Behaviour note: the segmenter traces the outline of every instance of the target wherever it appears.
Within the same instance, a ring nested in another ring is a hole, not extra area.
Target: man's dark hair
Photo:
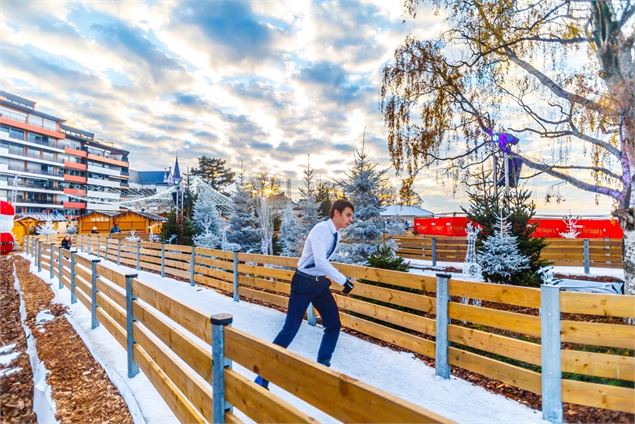
[[[346,208],[350,208],[353,212],[355,210],[353,204],[347,200],[345,199],[337,199],[332,205],[330,211],[330,215],[329,213],[330,218],[333,218],[335,211],[336,210],[340,212],[341,214]]]

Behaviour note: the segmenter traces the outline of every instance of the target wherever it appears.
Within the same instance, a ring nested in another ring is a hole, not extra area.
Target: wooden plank
[[[249,277],[244,275],[239,275],[239,285],[247,286],[263,290],[268,290],[273,291],[277,293],[281,293],[287,296],[290,296],[291,287],[290,283],[268,280],[253,277]]]
[[[171,319],[167,319],[153,309],[138,302],[134,302],[133,307],[135,319],[140,322],[183,360],[198,374],[206,381],[211,381],[212,371],[212,363],[211,350],[209,347],[203,348],[200,343],[190,339]]]
[[[561,341],[566,342],[599,346],[605,346],[623,348],[635,350],[635,326],[631,325],[622,325],[575,321],[565,320],[561,320]]]
[[[126,298],[125,291],[118,289],[116,285],[111,282],[100,277],[96,281],[96,287],[98,291],[102,293],[123,309],[125,309],[126,305]]]
[[[473,323],[533,336],[540,337],[540,317],[489,308],[481,307],[454,302],[449,302],[448,307],[448,311],[450,318],[466,321]]]
[[[179,277],[185,279],[189,280],[190,276],[190,275],[189,271],[179,270],[169,267],[165,266],[165,271],[166,275],[170,275]]]
[[[395,329],[357,317],[341,312],[340,315],[341,324],[345,327],[358,331],[367,335],[392,344],[411,351],[417,353],[424,355],[431,358],[435,358],[435,342],[423,338],[418,336]]]
[[[635,381],[635,357],[615,355],[603,353],[572,350],[567,349],[561,351],[561,357],[562,371],[566,372],[631,381]]]
[[[191,254],[187,254],[170,252],[166,251],[164,255],[166,259],[166,264],[168,259],[177,260],[175,261],[183,262],[187,262],[189,263],[191,259]]]
[[[220,259],[202,257],[198,256],[195,259],[195,265],[206,265],[227,270],[232,271],[233,269],[233,262]]]
[[[587,406],[627,412],[631,414],[635,413],[635,389],[601,384],[571,380],[562,380],[562,398],[563,402],[578,404]]]
[[[158,338],[142,325],[135,323],[133,331],[135,342],[143,348],[151,359],[174,385],[192,407],[203,417],[212,418],[212,392],[210,383],[202,383],[200,379],[188,369],[188,367],[183,363],[183,359],[165,346],[161,344]]]
[[[166,253],[169,251],[177,251],[187,253],[191,253],[192,251],[192,246],[178,245],[170,244],[166,244],[165,247]]]
[[[363,297],[413,309],[434,314],[436,310],[436,300],[435,298],[413,293],[405,292],[398,290],[365,284],[361,282],[355,282],[355,296]]]
[[[101,264],[97,264],[96,270],[98,275],[112,282],[116,285],[124,289],[125,289],[125,275],[118,272],[112,269],[106,267]]]
[[[448,420],[409,402],[358,381],[350,377],[319,365],[296,354],[272,344],[267,344],[233,327],[225,327],[225,352],[229,358],[253,371],[338,420],[348,422],[448,422]],[[305,384],[309,380],[313,384]]]
[[[290,281],[293,276],[294,271],[271,268],[262,267],[243,264],[238,264],[238,272],[242,274],[249,274],[261,276],[266,277],[271,277],[284,280]]]
[[[96,312],[98,320],[123,348],[126,349],[127,342],[126,341],[126,334],[125,329],[118,324],[115,320],[106,313],[106,311],[100,308],[97,308]]]
[[[211,343],[211,330],[210,315],[192,306],[189,306],[170,296],[155,289],[148,284],[138,279],[133,279],[133,294],[167,316],[207,343]]]
[[[161,258],[159,257],[157,257],[145,255],[141,254],[143,255],[140,255],[140,262],[142,263],[146,263],[161,264]]]
[[[239,286],[238,291],[239,295],[276,305],[286,308],[288,305],[288,298],[278,295],[264,292],[248,288],[243,286]]]
[[[154,361],[150,357],[140,345],[135,344],[134,348],[135,352],[135,358],[140,368],[153,385],[157,390],[166,403],[174,413],[179,421],[185,423],[205,423],[206,421],[190,403],[187,399]]]
[[[449,280],[449,292],[450,296],[457,296],[485,300],[500,303],[534,308],[538,309],[540,306],[540,290],[535,288],[506,285],[481,282],[471,282],[454,279]]]
[[[140,243],[143,248],[148,248],[155,249],[160,251],[162,246],[162,244],[161,243],[149,242],[144,241]]]
[[[233,259],[233,254],[232,252],[215,249],[211,249],[207,248],[198,247],[197,246],[196,251],[197,256],[202,255],[210,256],[231,260]]]
[[[584,293],[565,291],[560,291],[561,307],[561,312],[569,313],[622,317],[626,318],[635,317],[635,296],[631,295],[614,295],[590,293]]]
[[[155,273],[160,273],[161,271],[161,266],[156,264],[152,264],[147,262],[140,262],[140,268],[143,269],[148,270],[155,271]]]
[[[195,265],[195,271],[197,274],[201,274],[219,279],[231,282],[233,282],[233,273],[223,271],[216,269],[198,265]]]
[[[224,375],[225,383],[225,400],[256,422],[275,423],[300,423],[317,422],[315,419],[303,413],[292,405],[263,388],[253,383],[232,369],[225,369]]]
[[[191,266],[192,265],[188,262],[183,262],[165,259],[165,265],[166,269],[167,267],[182,270],[189,270]]]
[[[274,256],[270,256],[258,254],[239,253],[238,258],[239,262],[252,262],[257,263],[283,266],[292,268],[296,268],[298,263],[299,258],[294,257]]]
[[[344,274],[351,277],[359,279],[369,280],[406,288],[424,290],[428,292],[436,292],[436,278],[427,276],[417,275],[405,272],[386,270],[371,267],[334,263],[333,265]]]
[[[225,281],[219,280],[212,278],[199,274],[195,274],[194,280],[197,283],[217,289],[227,292],[232,293],[233,291],[233,284],[229,283]]]
[[[414,314],[367,302],[336,294],[334,296],[339,308],[365,315],[371,318],[387,322],[425,334],[430,335],[434,335],[436,331],[435,326],[435,320],[420,316]]]
[[[449,347],[448,352],[448,360],[450,364],[505,383],[537,394],[541,394],[541,377],[540,373],[532,371],[473,353],[453,347]]]

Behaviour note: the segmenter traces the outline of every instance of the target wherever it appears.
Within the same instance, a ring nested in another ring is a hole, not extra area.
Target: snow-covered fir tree
[[[382,197],[385,193],[386,187],[385,176],[386,170],[378,170],[376,164],[370,163],[363,146],[361,151],[355,151],[355,164],[347,175],[348,180],[338,182],[345,195],[355,208],[355,220],[345,231],[343,235],[344,242],[338,248],[336,260],[348,263],[365,264],[368,258],[383,242],[384,223],[380,216],[382,204]]]
[[[221,219],[213,196],[213,192],[206,186],[201,186],[193,208],[192,218],[195,226],[196,234],[193,239],[195,245],[200,247],[215,248],[220,247],[221,241],[221,227],[222,229]]]
[[[299,256],[303,247],[303,241],[307,235],[299,225],[296,218],[292,203],[290,200],[282,213],[281,219],[280,238],[281,256]]]
[[[253,201],[245,187],[244,178],[241,176],[236,187],[236,191],[232,197],[232,209],[229,221],[229,228],[227,232],[227,242],[240,246],[240,251],[251,253],[260,251],[261,247],[261,234],[254,211]]]
[[[72,235],[77,234],[78,231],[76,226],[75,223],[76,222],[70,222],[69,225],[67,225],[65,232],[67,234]]]
[[[54,228],[52,219],[48,218],[43,224],[38,225],[36,229],[36,233],[39,235],[44,235],[48,236],[51,235],[58,234],[58,231]]]
[[[512,276],[518,272],[529,268],[529,259],[520,252],[517,237],[511,233],[511,224],[501,215],[495,214],[497,221],[494,227],[495,231],[483,243],[483,247],[479,250],[478,261],[482,268],[483,274],[489,282],[498,282],[509,283]]]

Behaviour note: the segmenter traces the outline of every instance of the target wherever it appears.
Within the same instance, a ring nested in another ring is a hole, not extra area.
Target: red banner
[[[464,216],[459,217],[417,218],[414,219],[414,227],[417,234],[445,236],[466,236],[465,228],[469,220]],[[608,238],[623,239],[623,233],[621,228],[617,219],[613,218],[608,218],[604,219],[579,219],[572,228],[579,233],[575,238],[583,239]],[[529,221],[538,225],[533,235],[534,237],[557,238],[565,238],[561,235],[570,231],[563,219],[553,218],[536,218]]]

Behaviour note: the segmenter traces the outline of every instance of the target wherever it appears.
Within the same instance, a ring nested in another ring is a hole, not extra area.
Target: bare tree
[[[395,52],[395,62],[385,68],[381,93],[381,108],[388,131],[388,145],[394,167],[414,177],[424,167],[443,162],[447,174],[459,182],[471,165],[483,163],[498,147],[491,141],[493,132],[505,132],[540,143],[540,149],[529,150],[521,142],[509,154],[534,170],[534,175],[544,174],[588,192],[614,199],[616,214],[624,231],[624,263],[627,293],[635,293],[635,241],[634,200],[631,194],[635,153],[635,78],[634,70],[635,6],[631,0],[545,0],[541,1],[429,0],[432,5],[445,14],[448,29],[438,40],[420,41],[409,36]],[[414,17],[422,0],[405,0],[406,11]]]

